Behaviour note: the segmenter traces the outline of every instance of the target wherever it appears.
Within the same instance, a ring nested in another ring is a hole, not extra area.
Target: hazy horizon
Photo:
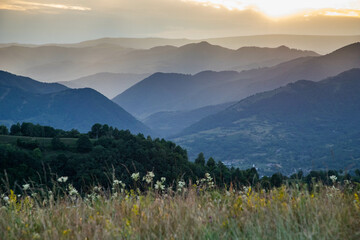
[[[96,38],[84,39],[76,41],[60,42],[23,42],[19,41],[7,42],[0,42],[0,44],[8,44],[31,45],[54,45],[58,44],[60,45],[75,44],[103,39],[159,39],[178,40],[201,41],[205,41],[213,39],[241,38],[242,37],[251,37],[274,36],[292,36],[307,37],[305,36],[312,37],[359,37],[360,33],[358,34],[329,35],[311,34],[290,34],[280,33],[282,34],[272,33],[274,34],[268,33],[270,34],[265,34],[243,35],[234,35],[214,37],[203,38],[199,38],[183,37],[184,38],[176,37],[172,37],[150,36],[139,37],[131,36],[105,36]],[[310,49],[303,49],[306,50],[312,50]],[[189,44],[186,43],[182,45]],[[217,45],[215,44],[211,43],[213,45]],[[230,48],[225,46],[223,47]]]
[[[183,38],[196,40],[201,39],[243,36],[284,34],[297,35],[346,36],[360,35],[360,0],[337,0],[331,1],[319,0],[308,2],[275,0],[271,1],[253,0],[231,0],[227,1],[213,0],[140,0],[131,2],[123,0],[90,1],[76,0],[59,1],[55,0],[21,1],[13,0],[4,0],[0,5],[0,43],[44,44],[55,43],[75,43],[88,40],[103,38],[170,38],[174,39]]]

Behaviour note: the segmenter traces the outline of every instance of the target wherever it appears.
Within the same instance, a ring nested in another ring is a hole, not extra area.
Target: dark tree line
[[[60,129],[56,129],[52,127],[48,126],[44,126],[27,122],[22,122],[24,123],[19,123],[11,125],[10,130],[4,125],[0,125],[0,135],[26,136],[33,137],[42,137],[51,138],[55,137],[64,138],[77,138],[80,136],[80,132],[78,130],[74,129],[73,129],[69,131],[65,131]]]
[[[141,134],[133,135],[127,130],[121,130],[96,123],[88,134],[78,134],[75,146],[71,147],[66,146],[60,136],[64,136],[65,131],[52,135],[51,146],[40,145],[36,140],[26,140],[19,138],[15,144],[0,144],[0,179],[7,179],[10,185],[19,184],[29,180],[46,184],[50,184],[50,180],[62,176],[68,176],[70,180],[77,188],[85,190],[92,185],[97,184],[110,187],[113,175],[124,182],[129,186],[133,184],[131,173],[139,172],[142,177],[149,171],[153,171],[155,175],[155,181],[165,176],[167,185],[176,185],[177,181],[182,180],[195,182],[204,177],[205,173],[209,173],[218,187],[228,187],[231,183],[237,187],[244,185],[260,186],[265,189],[280,186],[285,183],[301,182],[310,184],[320,181],[331,186],[332,182],[329,177],[333,175],[337,177],[339,181],[349,180],[360,181],[360,170],[355,171],[353,176],[342,172],[332,171],[312,171],[306,176],[301,172],[288,177],[276,172],[270,177],[265,176],[261,178],[255,168],[244,170],[237,168],[229,168],[220,161],[216,161],[211,157],[206,161],[204,154],[200,153],[194,162],[188,161],[186,150],[172,142],[162,139],[147,137]],[[46,129],[38,125],[16,124],[14,128],[20,127],[21,134],[34,134],[35,129]]]

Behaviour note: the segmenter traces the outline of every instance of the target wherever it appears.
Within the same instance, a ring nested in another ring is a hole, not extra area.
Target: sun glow
[[[313,13],[320,15],[337,16],[343,16],[360,17],[360,0],[290,0],[182,0],[188,2],[193,2],[205,5],[206,6],[212,6],[218,8],[222,7],[231,10],[249,10],[249,9],[260,12],[270,17],[274,17],[275,18],[301,14],[306,15],[313,15]]]

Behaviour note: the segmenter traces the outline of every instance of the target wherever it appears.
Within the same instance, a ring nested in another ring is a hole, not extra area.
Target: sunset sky
[[[360,35],[360,0],[304,0],[300,1],[290,0],[100,0],[36,0],[32,1],[0,0],[0,42],[39,43],[55,42],[59,43],[74,42],[105,37],[154,37],[187,38],[199,39],[203,38],[263,34],[305,34],[328,35]]]

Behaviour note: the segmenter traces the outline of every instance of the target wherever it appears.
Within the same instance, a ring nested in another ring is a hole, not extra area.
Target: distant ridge
[[[260,35],[240,36],[217,38],[212,38],[205,40],[211,43],[234,49],[244,46],[272,47],[276,47],[280,45],[284,45],[293,48],[305,50],[310,50],[315,51],[321,54],[326,54],[332,52],[337,49],[349,44],[360,41],[360,35],[339,35],[341,36],[333,35],[300,35],[278,34],[269,34],[267,35]]]
[[[318,56],[302,57],[282,63],[272,67],[254,69],[240,72],[232,71],[204,71],[194,75],[166,73],[156,73],[133,86],[113,99],[118,104],[134,115],[140,118],[145,118],[154,113],[162,111],[178,111],[194,109],[210,105],[215,105],[240,100],[256,93],[271,90],[298,80],[303,79],[318,81],[327,77],[336,75],[350,69],[360,67],[360,43],[356,43],[343,47],[329,54],[322,56]],[[201,43],[203,50],[210,46],[206,43]],[[187,45],[182,48],[191,48],[196,45]],[[287,47],[278,47],[282,51]],[[242,50],[247,52],[249,47]],[[250,54],[243,54],[251,58]],[[270,49],[263,49],[264,52]],[[269,51],[276,51],[273,48]],[[260,51],[258,47],[255,51]]]
[[[236,36],[200,39],[188,39],[184,38],[180,39],[154,38],[103,38],[68,44],[44,44],[50,46],[81,47],[91,47],[102,44],[109,44],[121,46],[126,48],[145,49],[149,49],[153,47],[168,45],[179,47],[191,43],[195,43],[203,41],[209,42],[211,44],[220,46],[232,49],[236,49],[247,46],[267,47],[272,48],[277,47],[281,45],[285,45],[291,48],[306,50],[311,50],[323,54],[329,53],[343,46],[360,41],[360,35],[307,35],[285,34],[267,34],[263,35]],[[0,44],[0,47],[5,47],[13,45],[29,46],[33,47],[39,45],[29,44],[10,43],[8,44]]]
[[[100,43],[96,45],[83,47],[47,46],[31,47],[13,46],[0,48],[0,66],[5,70],[15,73],[31,77],[38,80],[51,82],[68,81],[95,74],[102,72],[136,74],[150,74],[156,72],[168,72],[187,73],[194,74],[201,71],[208,70],[220,71],[229,70],[234,70],[238,71],[261,67],[270,67],[285,61],[306,56],[318,56],[316,52],[285,48],[251,48],[234,50],[210,44],[206,42],[201,42],[184,45],[180,47],[175,47],[166,45],[162,46],[158,46],[148,49],[139,49],[127,48],[111,43]]]

